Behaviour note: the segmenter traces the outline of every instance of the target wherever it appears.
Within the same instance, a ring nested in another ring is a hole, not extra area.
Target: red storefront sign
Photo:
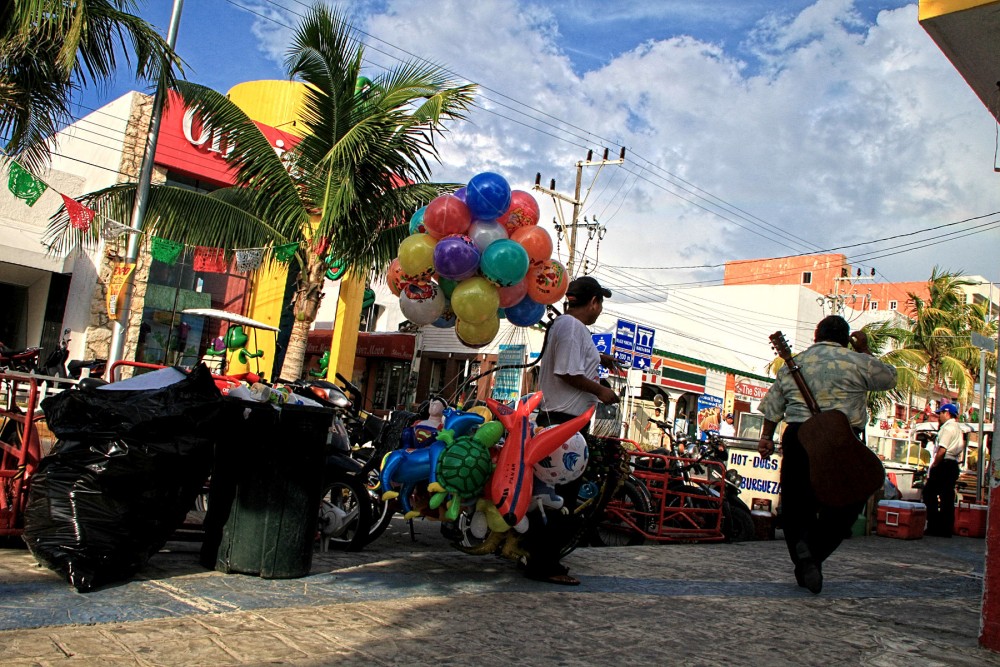
[[[363,357],[370,357],[387,358],[411,361],[414,355],[415,341],[415,335],[402,333],[367,333],[361,332],[358,336],[356,356]]]
[[[749,383],[750,382],[741,381],[736,383],[734,390],[735,395],[742,398],[757,401],[762,400],[768,391],[768,387],[761,386]]]
[[[225,162],[225,155],[233,150],[233,146],[222,134],[205,127],[193,111],[184,107],[178,94],[170,91],[163,113],[154,162],[171,170],[190,175],[198,179],[220,186],[235,185],[235,175]],[[295,145],[299,139],[295,136],[261,123],[255,123],[279,155]]]

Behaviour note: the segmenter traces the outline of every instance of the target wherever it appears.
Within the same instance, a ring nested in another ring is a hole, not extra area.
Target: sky
[[[580,234],[587,269],[618,293],[636,298],[666,298],[671,291],[721,283],[724,261],[834,251],[879,282],[926,281],[933,267],[999,280],[1000,173],[993,172],[998,128],[989,113],[918,23],[916,3],[839,0],[683,0],[609,3],[605,0],[424,0],[358,0],[343,3],[368,46],[366,67],[372,74],[405,60],[426,59],[481,87],[468,121],[449,125],[434,180],[464,182],[481,171],[500,172],[515,189],[531,190],[537,172],[546,187],[555,178],[557,191],[572,197],[578,162],[607,148],[612,159],[626,148],[624,164],[582,168],[582,218],[605,227],[603,241]],[[223,91],[243,81],[284,78],[282,62],[292,29],[309,6],[297,0],[200,0],[184,3],[176,48],[187,64],[186,78]],[[139,86],[122,75],[112,88],[84,95],[81,114]],[[141,15],[166,34],[172,1],[140,1]],[[554,233],[553,218],[570,219],[571,209],[536,191],[544,225]],[[566,259],[566,240],[556,250]]]

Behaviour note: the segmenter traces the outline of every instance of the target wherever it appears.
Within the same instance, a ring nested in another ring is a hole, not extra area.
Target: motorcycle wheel
[[[725,501],[723,505],[724,520],[723,521],[723,531],[726,537],[729,542],[741,542],[755,539],[756,531],[750,511],[744,507]]]
[[[611,499],[602,518],[591,535],[590,543],[594,546],[634,546],[643,544],[646,538],[644,532],[634,528],[621,518],[621,514],[630,515],[633,522],[641,526],[649,522],[652,511],[652,501],[648,489],[639,479],[627,478]]]
[[[663,527],[677,529],[704,529],[709,527],[711,512],[699,510],[711,510],[719,507],[717,497],[713,497],[702,488],[692,485],[685,484],[677,489],[685,495],[673,495],[665,501],[665,506]],[[687,512],[683,510],[697,510],[699,511]]]
[[[373,528],[372,505],[370,493],[360,477],[336,469],[324,483],[319,509],[319,516],[317,530],[319,551],[323,552],[331,550],[358,551],[371,541],[370,536]]]
[[[383,534],[389,526],[396,512],[398,505],[395,500],[382,501],[380,491],[376,490],[380,481],[378,470],[370,470],[368,474],[368,483],[367,488],[372,508],[372,527],[368,537],[367,543],[371,543]]]

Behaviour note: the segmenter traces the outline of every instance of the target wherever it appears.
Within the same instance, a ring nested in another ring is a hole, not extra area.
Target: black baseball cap
[[[575,279],[569,284],[566,294],[568,301],[575,302],[588,301],[593,297],[609,298],[613,295],[611,291],[601,286],[597,280],[591,276],[582,276]]]

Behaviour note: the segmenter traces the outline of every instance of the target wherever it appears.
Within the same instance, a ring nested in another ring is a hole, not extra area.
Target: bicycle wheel
[[[652,510],[652,502],[649,492],[640,480],[633,478],[627,478],[608,504],[603,516],[591,535],[591,545],[596,546],[633,546],[643,544],[646,540],[643,530],[636,529],[625,519],[626,515],[635,525],[647,527]]]
[[[361,478],[336,469],[325,482],[319,508],[318,535],[318,550],[323,551],[333,550],[356,551],[362,549],[370,540],[373,525],[371,497]]]
[[[574,521],[573,526],[560,550],[560,558],[564,558],[573,551],[590,536],[611,499],[628,476],[628,455],[624,447],[616,440],[597,438],[587,435],[587,439],[590,450],[590,460],[582,478],[576,503],[572,513]]]
[[[756,530],[751,513],[744,507],[725,501],[723,505],[723,531],[728,541],[733,542],[741,542],[755,539],[756,534]]]

